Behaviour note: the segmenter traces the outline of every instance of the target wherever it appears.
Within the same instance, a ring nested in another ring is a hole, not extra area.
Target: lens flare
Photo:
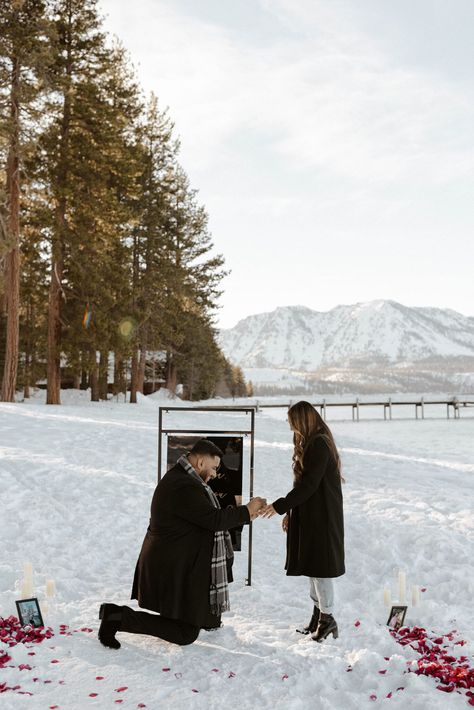
[[[136,329],[136,324],[133,318],[129,317],[124,317],[120,322],[118,326],[118,332],[121,337],[128,340],[132,337]]]
[[[89,306],[89,304],[87,304],[85,310],[82,323],[83,327],[83,328],[88,329],[90,325],[92,316],[92,312]]]

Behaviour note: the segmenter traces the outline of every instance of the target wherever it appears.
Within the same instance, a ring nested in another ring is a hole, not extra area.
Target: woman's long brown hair
[[[332,434],[329,428],[317,411],[308,401],[299,401],[289,408],[288,413],[288,420],[294,432],[293,440],[294,444],[293,463],[294,478],[297,483],[301,480],[303,473],[303,457],[308,447],[314,439],[320,437],[325,441],[337,464],[337,466],[342,482],[346,482],[341,473],[341,463],[338,451]]]

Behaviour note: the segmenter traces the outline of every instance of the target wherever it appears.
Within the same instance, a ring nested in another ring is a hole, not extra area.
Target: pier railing
[[[461,415],[461,408],[474,407],[474,399],[470,399],[459,397],[455,397],[447,399],[428,399],[421,397],[420,399],[402,400],[389,398],[385,401],[381,400],[373,401],[364,401],[357,398],[351,401],[344,401],[338,402],[322,400],[311,402],[315,408],[319,410],[323,418],[326,419],[327,409],[336,407],[339,408],[343,407],[352,409],[352,421],[359,421],[361,409],[365,407],[383,407],[383,411],[384,419],[392,420],[393,407],[413,407],[416,419],[420,418],[425,419],[425,406],[445,406],[448,420],[452,414],[454,419],[459,419]],[[269,408],[289,408],[293,402],[285,403],[262,403],[257,400],[255,404],[257,411]]]

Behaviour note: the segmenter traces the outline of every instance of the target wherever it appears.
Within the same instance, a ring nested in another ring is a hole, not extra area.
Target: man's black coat
[[[199,627],[213,627],[216,617],[211,615],[209,597],[214,531],[220,531],[251,522],[247,506],[219,509],[213,506],[203,485],[177,464],[167,472],[157,486],[152,499],[150,523],[144,540],[136,567],[131,598],[137,599],[140,607],[159,612],[165,617],[185,621]]]
[[[286,496],[275,501],[273,505],[278,514],[290,513],[287,537],[287,556],[285,568],[288,575],[305,575],[311,577],[333,578],[343,575],[345,571],[344,558],[344,541],[343,502],[340,476],[336,462],[326,443],[321,437],[317,437],[308,446],[303,459],[303,477]]]

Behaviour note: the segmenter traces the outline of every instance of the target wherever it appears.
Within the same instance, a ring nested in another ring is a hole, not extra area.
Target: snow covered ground
[[[236,554],[235,582],[231,587],[232,611],[224,616],[225,627],[212,633],[202,632],[195,645],[181,648],[145,636],[119,635],[122,647],[118,652],[103,648],[96,639],[100,602],[128,603],[135,563],[148,522],[149,507],[157,476],[157,412],[161,397],[141,398],[138,406],[86,402],[87,394],[65,394],[63,407],[47,407],[36,398],[29,404],[0,404],[0,485],[1,497],[0,616],[14,615],[24,561],[33,562],[35,593],[42,603],[46,578],[56,579],[57,603],[46,619],[57,635],[32,650],[20,643],[9,650],[14,668],[0,668],[0,682],[33,693],[30,697],[11,691],[0,695],[1,708],[140,708],[259,708],[322,708],[409,707],[414,710],[468,707],[466,695],[437,691],[435,679],[406,672],[407,662],[419,656],[414,650],[398,645],[386,630],[383,585],[390,583],[395,597],[397,568],[405,568],[409,582],[425,588],[419,608],[409,606],[406,624],[419,624],[439,635],[456,629],[455,638],[467,641],[465,646],[452,646],[453,655],[466,654],[474,666],[474,627],[472,609],[474,594],[474,410],[463,412],[461,420],[332,421],[331,425],[342,454],[345,475],[346,575],[336,581],[339,636],[320,645],[295,633],[295,626],[308,620],[312,608],[305,578],[287,578],[284,573],[284,538],[279,517],[254,523],[253,586],[245,587],[247,551]],[[291,441],[284,410],[268,410],[257,415],[255,493],[272,500],[291,488]],[[199,419],[208,426],[222,428],[222,415],[203,415]],[[59,635],[59,624],[69,624],[72,635]],[[226,414],[225,425],[235,420]],[[33,670],[17,668],[28,663]]]

